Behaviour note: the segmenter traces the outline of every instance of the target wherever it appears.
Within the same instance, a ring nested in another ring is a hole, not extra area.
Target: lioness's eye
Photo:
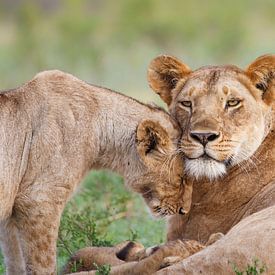
[[[181,101],[180,104],[185,107],[189,107],[188,108],[192,107],[192,102],[190,101]]]
[[[238,106],[241,102],[241,100],[237,99],[230,99],[232,100],[228,100],[226,104],[227,107],[234,107]]]

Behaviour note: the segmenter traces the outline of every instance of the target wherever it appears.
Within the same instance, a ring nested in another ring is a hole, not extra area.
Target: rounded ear
[[[245,72],[248,77],[249,77],[256,88],[262,91],[262,97],[264,101],[268,104],[270,104],[274,101],[275,97],[275,55],[265,55],[256,59],[253,63],[249,65]]]
[[[171,141],[167,132],[158,122],[150,120],[144,120],[139,123],[136,133],[137,150],[141,158],[147,163],[153,159],[157,159],[157,152],[164,153],[171,143]]]
[[[176,86],[181,79],[186,79],[188,75],[192,72],[190,68],[179,60],[174,57],[165,55],[161,55],[152,60],[150,64],[149,64],[147,76],[150,87],[160,96],[165,103],[169,106],[172,100],[172,96],[171,92]]]

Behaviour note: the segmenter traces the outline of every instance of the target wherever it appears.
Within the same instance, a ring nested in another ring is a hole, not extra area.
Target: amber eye
[[[192,107],[192,102],[190,101],[181,101],[180,104],[185,107],[190,108]]]
[[[226,104],[226,107],[234,107],[238,106],[241,102],[241,100],[237,99],[230,99],[232,100],[228,100]]]

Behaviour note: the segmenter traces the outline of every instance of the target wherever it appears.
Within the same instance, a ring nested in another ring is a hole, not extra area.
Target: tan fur
[[[182,160],[176,149],[177,140],[180,132],[175,122],[164,111],[140,103],[135,100],[109,90],[90,85],[68,74],[58,71],[41,72],[32,80],[19,88],[0,93],[0,194],[1,198],[0,217],[1,246],[4,254],[8,274],[54,274],[56,270],[56,242],[61,214],[66,202],[70,197],[86,173],[91,169],[108,168],[122,174],[129,188],[142,194],[153,213],[163,216],[189,210],[192,190],[191,185],[184,185]]]
[[[165,84],[165,75],[159,75],[164,92],[172,97],[169,107],[170,113],[177,120],[184,131],[180,147],[186,156],[186,167],[189,167],[190,181],[194,181],[194,187],[192,207],[190,213],[184,218],[176,216],[169,218],[168,240],[184,238],[206,241],[212,233],[218,232],[227,233],[226,237],[210,247],[177,265],[163,270],[159,274],[229,274],[228,261],[234,261],[243,267],[255,257],[265,262],[272,272],[275,270],[274,239],[273,229],[274,223],[275,182],[274,111],[275,81],[275,55],[267,55],[257,59],[245,71],[233,66],[206,66],[184,75],[183,79],[179,79],[175,88],[171,90],[170,83]],[[195,133],[216,133],[215,139],[211,140],[204,146],[190,134]],[[235,107],[226,107],[226,102],[232,98],[242,99],[240,104]],[[152,88],[157,92],[158,87],[150,77],[151,65],[149,71],[149,81]],[[179,75],[184,73],[182,64],[176,68]],[[192,101],[192,108],[184,107],[185,101]],[[212,159],[201,156],[205,151]],[[170,66],[175,70],[174,62]],[[195,162],[191,168],[190,162]],[[162,57],[158,57],[159,63]],[[150,64],[158,64],[154,61]]]

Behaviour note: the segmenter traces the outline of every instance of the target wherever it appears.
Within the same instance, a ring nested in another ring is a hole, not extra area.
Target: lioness
[[[160,274],[176,274],[180,273],[189,274],[229,274],[232,270],[230,261],[244,268],[253,258],[257,258],[264,262],[271,272],[275,270],[275,251],[274,240],[275,236],[274,223],[271,217],[274,212],[275,194],[274,102],[275,96],[275,55],[265,55],[257,59],[244,70],[232,65],[220,66],[206,66],[193,71],[186,65],[174,57],[168,56],[159,56],[151,62],[148,71],[148,79],[151,87],[167,104],[171,115],[178,121],[183,132],[179,148],[186,156],[185,167],[187,173],[190,177],[188,181],[195,177],[192,207],[187,217],[174,216],[169,219],[168,240],[175,240],[179,238],[185,238],[205,241],[213,233],[218,232],[229,233],[217,243],[176,266],[163,270]]]
[[[133,191],[140,192],[154,214],[162,216],[178,213],[183,214],[189,210],[192,187],[184,185],[183,172],[183,162],[176,148],[177,142],[180,132],[177,125],[165,111],[142,103],[110,90],[90,85],[68,74],[58,71],[48,71],[37,74],[33,80],[18,88],[0,93],[0,107],[1,134],[0,145],[1,154],[0,163],[0,206],[1,247],[5,257],[7,274],[54,274],[56,270],[56,242],[61,214],[65,204],[83,177],[90,169],[109,168],[123,175],[127,184]]]

